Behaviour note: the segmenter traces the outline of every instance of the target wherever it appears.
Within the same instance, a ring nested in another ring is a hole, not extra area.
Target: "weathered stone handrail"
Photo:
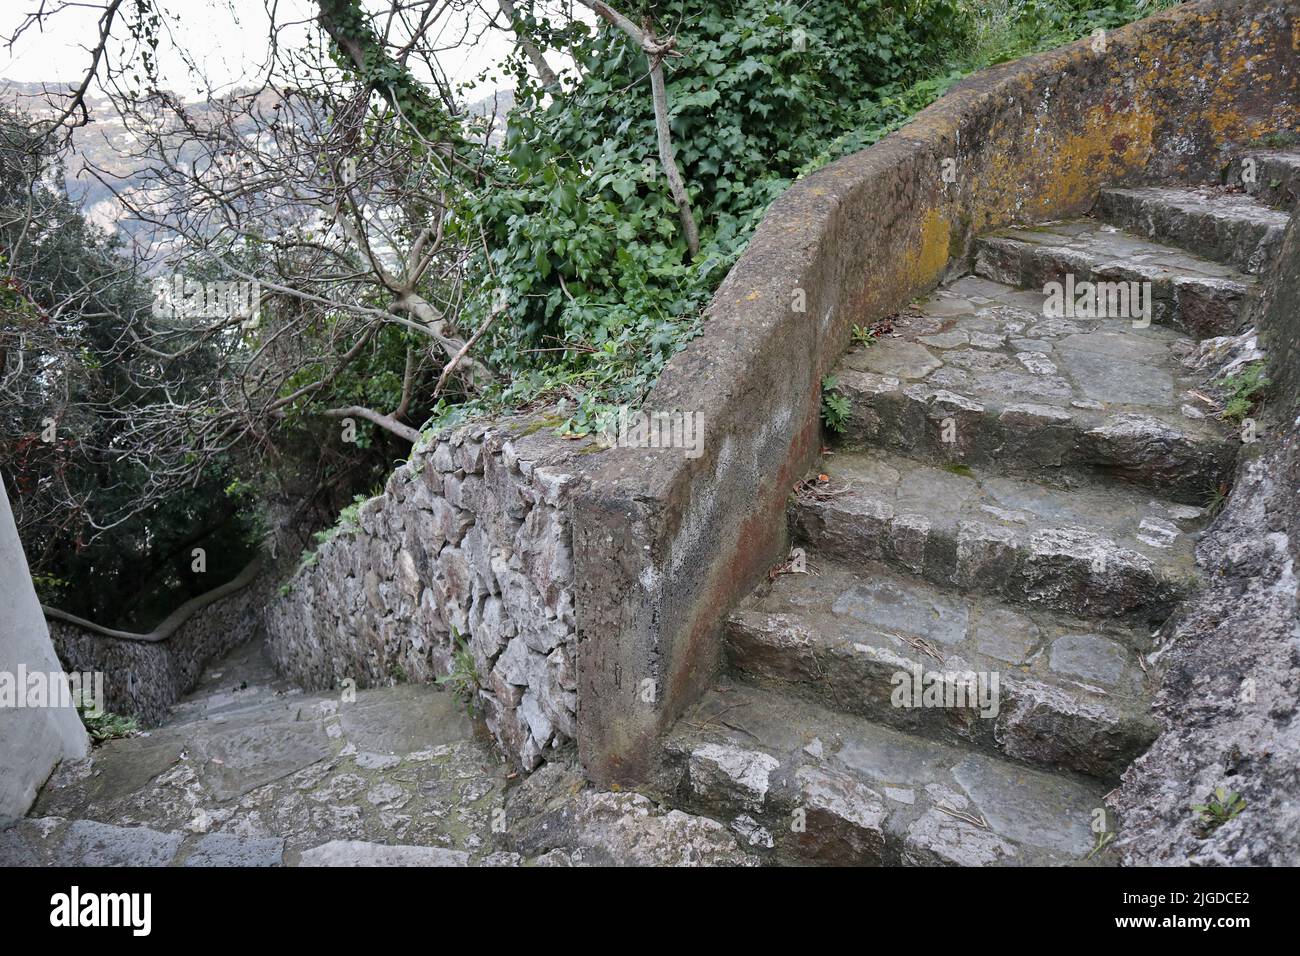
[[[1107,183],[1215,181],[1229,149],[1263,134],[1298,125],[1296,3],[1289,0],[1204,0],[1177,7],[1106,36],[998,67],[970,78],[898,132],[794,185],[770,209],[748,249],[715,296],[704,333],[670,363],[646,404],[647,410],[699,413],[706,423],[704,455],[687,459],[680,450],[615,449],[596,457],[589,479],[572,503],[579,683],[578,743],[586,771],[597,783],[633,785],[654,780],[658,738],[713,677],[719,664],[721,623],[729,609],[784,554],[786,498],[819,449],[820,380],[840,357],[854,324],[871,325],[936,286],[953,262],[962,263],[974,234],[1017,221],[1040,221],[1085,213],[1099,188]]]
[[[168,640],[187,621],[205,607],[246,588],[254,581],[263,566],[260,553],[232,580],[193,598],[181,605],[150,632],[138,633],[112,629],[42,603],[42,610],[46,618],[67,623],[97,635],[109,638],[146,643],[158,643]]]

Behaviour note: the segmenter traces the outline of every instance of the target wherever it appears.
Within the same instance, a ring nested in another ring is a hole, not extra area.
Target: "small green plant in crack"
[[[1202,836],[1208,835],[1241,813],[1247,805],[1241,795],[1222,786],[1217,786],[1204,804],[1195,804],[1191,807],[1199,816],[1199,826]]]
[[[303,551],[296,573],[308,568],[315,567],[319,559],[319,549],[341,535],[354,533],[360,529],[359,512],[363,504],[382,493],[383,488],[380,484],[371,495],[355,495],[352,503],[341,510],[338,519],[334,525],[313,534],[314,547]]]
[[[359,509],[369,499],[366,495],[354,495],[353,503],[343,508],[340,512],[338,520],[333,526],[315,533],[313,537],[318,547],[327,543],[339,535],[353,532],[359,528]]]
[[[971,479],[975,479],[975,473],[967,464],[954,462],[944,465],[944,470],[950,473]]]
[[[436,678],[435,683],[441,686],[447,686],[466,703],[470,716],[475,716],[475,707],[478,697],[478,691],[482,685],[473,655],[469,648],[467,641],[462,640],[457,629],[453,626],[452,631],[453,647],[452,668],[449,673]]]
[[[1210,485],[1205,506],[1207,516],[1211,518],[1217,517],[1226,504],[1230,493],[1230,485],[1226,482],[1217,482]]]
[[[1261,361],[1246,366],[1240,370],[1224,377],[1216,383],[1226,393],[1224,406],[1221,417],[1225,420],[1239,424],[1252,413],[1263,398],[1271,382],[1265,375],[1265,364]]]
[[[1109,830],[1097,832],[1094,846],[1090,852],[1084,857],[1085,861],[1090,860],[1104,850],[1115,840],[1116,836],[1114,832]]]
[[[874,344],[876,340],[876,331],[874,328],[861,325],[854,325],[852,331],[852,340],[854,344],[867,348]]]
[[[1282,148],[1293,145],[1300,141],[1300,136],[1287,130],[1268,134],[1253,141],[1251,146],[1271,148]]]
[[[821,417],[826,428],[838,434],[845,433],[851,414],[851,405],[849,399],[839,392],[839,384],[836,376],[827,376],[822,381]]]
[[[86,704],[78,704],[77,709],[88,734],[94,743],[99,744],[113,739],[129,737],[137,733],[139,729],[137,719],[107,712],[92,714]]]

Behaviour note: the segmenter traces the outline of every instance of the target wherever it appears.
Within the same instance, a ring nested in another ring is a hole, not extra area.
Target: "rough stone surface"
[[[1264,150],[1253,150],[1235,160],[1225,176],[1225,184],[1244,189],[1244,192],[1280,209],[1294,209],[1300,201],[1300,149],[1288,148]]]
[[[1102,806],[1103,786],[967,751],[756,688],[724,683],[711,692],[682,720],[666,746],[675,758],[660,785],[678,794],[683,806],[712,813],[744,815],[748,831],[761,826],[774,845],[751,844],[752,852],[777,861],[814,861],[825,864],[1055,864],[1084,862],[1094,843],[1089,826],[1094,811]],[[770,783],[761,800],[748,788],[717,788],[695,775],[696,756],[702,750],[751,752],[759,741]]]
[[[752,866],[761,859],[743,849],[735,834],[719,821],[659,806],[642,794],[601,792],[588,789],[578,769],[550,763],[513,792],[507,800],[507,847],[540,865],[661,866]],[[750,827],[746,847],[762,842],[762,836]]]
[[[56,856],[57,863],[67,866],[113,867],[156,866],[166,865],[175,857],[183,839],[180,834],[164,833],[142,827],[119,827],[87,820],[78,820],[70,823]]]
[[[1237,330],[1244,321],[1246,308],[1257,287],[1255,278],[1228,264],[1201,257],[1172,246],[1160,244],[1095,220],[1074,220],[1029,228],[1018,227],[993,233],[976,241],[975,274],[1002,283],[1040,291],[1050,282],[1065,284],[1070,276],[1079,290],[1084,282],[1151,283],[1151,322],[1200,336],[1228,334]]]
[[[573,443],[557,439],[552,425],[540,419],[506,426],[467,426],[418,449],[389,479],[384,493],[361,506],[356,526],[344,529],[304,563],[266,612],[267,639],[278,671],[310,689],[431,681],[453,671],[458,645],[466,648],[478,682],[478,697],[492,733],[510,757],[528,771],[576,734],[576,697],[572,543],[567,502],[583,465]]]
[[[826,556],[851,566],[878,560],[940,585],[990,593],[1013,603],[1056,610],[1086,618],[1125,618],[1137,624],[1162,622],[1194,581],[1194,533],[1202,522],[1200,509],[1157,498],[1147,491],[1112,482],[1057,488],[1001,475],[993,468],[950,470],[881,451],[834,454],[818,469],[830,479],[793,499],[790,508],[793,533]],[[1176,536],[1153,544],[1145,537],[1142,523],[1153,519],[1176,529]],[[930,522],[923,544],[915,540],[915,522],[899,519],[920,512]]]
[[[154,730],[99,746],[86,759],[63,763],[39,796],[33,815],[0,827],[0,866],[258,866],[748,865],[755,862],[724,824],[656,805],[641,795],[594,792],[573,764],[573,747],[560,749],[546,769],[526,779],[509,769],[481,725],[469,719],[452,693],[427,686],[376,688],[345,695],[306,694],[275,676],[262,646],[244,645],[205,673],[198,690],[176,708],[172,721]]]
[[[330,842],[303,852],[299,858],[298,866],[312,867],[463,867],[468,865],[469,856],[466,852],[425,846],[395,846],[357,841],[340,840]]]
[[[1057,481],[1096,474],[1117,475],[1175,497],[1201,500],[1207,476],[1227,477],[1238,444],[1229,429],[1212,419],[1188,417],[1179,410],[1208,388],[1206,373],[1189,370],[1183,360],[1195,343],[1162,326],[1137,327],[1125,318],[1056,318],[1045,316],[1045,295],[972,276],[948,284],[893,321],[893,331],[871,345],[851,348],[835,374],[854,411],[843,441],[850,446],[881,446],[940,463],[993,464],[1007,472]],[[895,357],[902,348],[914,359],[906,368]]]
[[[1216,187],[1197,187],[1146,187],[1101,190],[1098,204],[1101,215],[1114,223],[1222,262],[1230,263],[1248,273],[1261,273],[1276,257],[1289,221],[1287,213],[1271,207],[1249,195]]]
[[[231,834],[211,833],[204,836],[185,858],[183,865],[187,867],[275,867],[282,865],[284,844],[282,840],[273,838],[264,839],[244,838]]]
[[[1019,611],[984,595],[962,596],[877,565],[853,573],[813,554],[808,557],[816,573],[784,575],[746,600],[727,622],[728,661],[735,674],[898,729],[1032,762],[1113,779],[1152,741],[1156,729],[1147,714],[1145,682],[1137,657],[1150,643],[1147,633],[1103,624],[1108,637],[1078,632],[1091,625],[1040,610]],[[898,707],[893,699],[899,674],[933,676],[952,692],[956,706]],[[750,753],[742,760],[709,743],[707,765],[700,750],[691,753],[691,784],[702,792],[711,788],[705,770],[729,764],[739,779],[765,755]],[[984,708],[972,682],[970,693],[958,686],[963,680],[978,682],[997,679]],[[996,657],[985,653],[996,634]],[[764,767],[763,790],[773,766]]]
[[[1300,373],[1296,361],[1300,340],[1300,234],[1291,227],[1260,313],[1260,334],[1270,345],[1270,374],[1275,382],[1269,409],[1277,421],[1272,438],[1247,449],[1229,500],[1197,551],[1208,582],[1161,634],[1153,659],[1161,683],[1155,706],[1163,731],[1148,752],[1132,766],[1109,801],[1124,823],[1117,847],[1126,863],[1138,865],[1300,865],[1300,723],[1300,586],[1295,573],[1300,550],[1300,415]],[[1218,786],[1240,795],[1245,805],[1235,817],[1217,826],[1206,823],[1192,805],[1203,804]]]

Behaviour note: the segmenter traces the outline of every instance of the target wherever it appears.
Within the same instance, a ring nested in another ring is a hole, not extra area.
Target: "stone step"
[[[319,704],[325,697],[296,690],[278,691],[265,686],[252,686],[223,693],[210,694],[200,698],[184,700],[176,705],[168,717],[168,725],[176,726],[207,721],[225,721],[239,718],[262,717],[267,721],[299,719],[298,714]]]
[[[161,831],[141,826],[122,826],[86,819],[69,821],[59,817],[34,817],[12,822],[0,831],[0,866],[129,867],[276,867],[284,864],[285,841],[279,838],[253,837],[222,833],[195,834]]]
[[[1158,325],[1169,326],[1203,338],[1232,334],[1242,326],[1248,303],[1255,292],[1255,280],[1233,267],[1204,259],[1182,250],[1143,239],[1094,220],[1076,220],[1027,228],[1004,229],[981,237],[976,241],[974,271],[978,276],[1011,285],[1044,292],[1050,282],[1064,286],[1072,276],[1075,307],[1079,304],[1080,283],[1150,283],[1151,321]]]
[[[467,852],[430,846],[381,844],[367,841],[349,840],[336,840],[302,852],[295,865],[303,867],[467,867],[471,856]]]
[[[1288,214],[1270,207],[1252,196],[1218,187],[1151,187],[1105,189],[1101,191],[1095,212],[1104,221],[1155,241],[1171,244],[1221,263],[1230,264],[1248,274],[1260,274],[1276,256],[1290,218]]]
[[[1300,201],[1300,148],[1253,151],[1232,164],[1226,181],[1232,185],[1241,187],[1249,195],[1269,205],[1284,211],[1294,211]]]
[[[1193,372],[1182,360],[1195,354],[1196,343],[1165,327],[1136,328],[1125,320],[1048,318],[1043,316],[1043,295],[970,275],[949,284],[894,320],[894,333],[847,351],[835,375],[853,409],[841,441],[848,447],[883,447],[939,463],[997,464],[1004,471],[1049,480],[1095,472],[1120,477],[1186,502],[1199,502],[1230,473],[1241,442],[1213,413],[1203,397],[1211,390],[1203,372]]]
[[[875,564],[853,573],[815,555],[807,555],[807,573],[784,573],[746,599],[727,621],[725,636],[730,671],[746,680],[905,731],[1052,768],[1067,768],[1112,782],[1153,740],[1158,730],[1148,713],[1146,677],[1134,649],[1150,646],[1147,632],[1105,627],[1035,611],[1024,612],[985,596],[967,597]]]
[[[944,586],[997,596],[1013,603],[1063,612],[1082,618],[1126,620],[1138,626],[1160,624],[1196,583],[1193,532],[1203,523],[1204,509],[1159,499],[1141,489],[1115,482],[1086,483],[1067,490],[963,465],[944,468],[881,451],[833,454],[820,467],[827,480],[814,476],[800,484],[789,505],[790,528],[801,543],[855,570],[879,561]]]
[[[1061,865],[1085,862],[1096,843],[1091,826],[1105,817],[1101,785],[1066,774],[1052,774],[886,727],[769,690],[723,683],[682,717],[665,742],[665,780],[680,802],[699,811],[731,819],[731,826],[754,846],[770,848],[780,860],[851,865]]]

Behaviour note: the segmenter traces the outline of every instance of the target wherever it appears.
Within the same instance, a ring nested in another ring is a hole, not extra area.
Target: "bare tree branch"
[[[676,161],[669,119],[669,112],[663,68],[663,57],[672,55],[676,44],[675,37],[657,38],[648,23],[644,30],[602,0],[578,0],[585,6],[609,23],[626,34],[642,48],[649,62],[651,85],[660,161],[673,196],[691,259],[698,257],[700,246],[698,229],[684,182]]]

